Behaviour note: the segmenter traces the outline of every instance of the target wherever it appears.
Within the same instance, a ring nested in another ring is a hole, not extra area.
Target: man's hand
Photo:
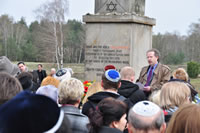
[[[144,87],[144,91],[150,92],[149,91],[151,90],[150,86],[146,86]]]

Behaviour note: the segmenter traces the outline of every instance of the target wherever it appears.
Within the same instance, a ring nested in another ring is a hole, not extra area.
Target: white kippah
[[[156,114],[161,110],[159,106],[149,101],[141,101],[134,105],[132,109],[134,113],[136,113],[138,115],[146,117],[154,116]]]

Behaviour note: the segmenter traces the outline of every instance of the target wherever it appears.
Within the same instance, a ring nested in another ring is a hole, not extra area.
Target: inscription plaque
[[[95,80],[101,79],[101,77],[103,73],[103,66],[105,66],[109,64],[116,66],[116,68],[121,68],[121,66],[129,66],[129,53],[130,49],[129,46],[117,45],[97,45],[91,46],[93,45],[88,45],[86,46],[85,57],[85,64],[86,62],[85,68],[85,72],[89,75],[94,75]],[[90,78],[91,80],[91,77]]]

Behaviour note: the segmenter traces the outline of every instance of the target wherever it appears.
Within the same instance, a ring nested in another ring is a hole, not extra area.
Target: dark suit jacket
[[[39,83],[40,85],[42,81],[47,75],[45,70],[41,70],[41,71],[40,73],[38,69],[37,71],[39,78]]]

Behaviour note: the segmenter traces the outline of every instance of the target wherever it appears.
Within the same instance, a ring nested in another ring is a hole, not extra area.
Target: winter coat
[[[169,67],[160,63],[159,62],[153,73],[153,77],[150,84],[151,92],[152,92],[156,90],[160,90],[163,84],[169,81],[171,76],[171,71]],[[151,66],[147,66],[143,67],[140,73],[139,79],[137,81],[143,84],[145,84],[147,81],[147,77],[148,71],[150,67]]]
[[[69,119],[72,132],[75,133],[88,133],[87,125],[89,122],[89,121],[88,117],[82,114],[79,109],[73,106],[67,105],[65,106],[63,106],[62,109],[64,112],[65,116]]]
[[[133,105],[140,101],[147,100],[147,99],[143,91],[139,89],[138,85],[133,83],[129,81],[123,80],[121,80],[121,86],[118,90],[118,93],[126,98],[129,98]]]

